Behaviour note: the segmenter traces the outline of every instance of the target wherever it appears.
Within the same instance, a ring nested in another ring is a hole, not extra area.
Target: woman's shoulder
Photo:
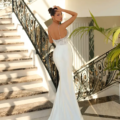
[[[48,30],[50,31],[54,29],[56,29],[56,27],[52,24],[48,26]],[[61,22],[60,27],[62,30],[66,29],[65,27],[64,29],[64,25],[63,27]]]
[[[53,27],[52,28],[52,24],[48,26],[48,30],[50,31]]]

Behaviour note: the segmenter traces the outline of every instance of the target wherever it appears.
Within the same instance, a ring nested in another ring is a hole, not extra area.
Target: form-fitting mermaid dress
[[[73,58],[71,46],[69,45],[67,37],[68,37],[68,33],[69,33],[67,29],[67,35],[63,38],[59,38],[61,39],[55,40],[53,39],[54,44],[55,42],[56,48],[54,50],[53,55],[53,59],[57,68],[58,69],[60,78],[58,88],[56,94],[55,100],[54,101],[52,110],[50,115],[48,119],[49,120],[83,120],[83,118],[80,111],[75,94],[74,88],[74,84],[72,76],[72,64]]]

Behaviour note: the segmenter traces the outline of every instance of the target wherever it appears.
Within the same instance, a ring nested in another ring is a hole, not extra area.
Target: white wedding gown
[[[69,45],[67,37],[68,37],[68,33],[69,33],[67,29],[67,35],[63,38],[59,38],[61,39],[55,40],[53,39],[54,44],[55,42],[56,48],[54,50],[53,55],[53,59],[58,70],[60,78],[58,88],[56,94],[56,95],[53,106],[51,113],[48,119],[49,120],[83,120],[83,118],[80,111],[77,100],[75,95],[74,84],[72,76],[72,64],[73,58],[71,46]]]

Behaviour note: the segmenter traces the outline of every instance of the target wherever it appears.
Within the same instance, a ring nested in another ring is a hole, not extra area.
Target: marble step
[[[10,15],[10,13],[2,14],[0,17],[1,18],[12,18],[12,11]],[[1,10],[0,9],[0,11],[1,11]]]
[[[16,57],[12,58],[0,59],[0,63],[5,62],[20,61],[25,60],[32,60],[32,58],[28,57],[23,57],[17,58],[19,57],[15,58]]]
[[[6,85],[20,83],[24,83],[22,82],[26,83],[24,82],[38,81],[42,83],[43,79],[42,81],[42,77],[36,74],[33,75],[25,76],[15,78],[15,79],[10,78],[6,79],[1,79],[0,82],[0,87],[2,85]]]
[[[24,45],[24,42],[18,42],[14,43],[0,43],[0,46],[1,44],[3,48],[3,45],[10,45],[8,46],[13,45],[15,45],[13,46],[18,45]]]
[[[16,35],[8,36],[10,35],[6,36],[8,35],[4,36],[0,36],[0,39],[7,39],[12,38],[10,39],[15,38],[21,38],[21,36],[20,35]]]
[[[33,61],[32,58],[30,58],[28,59],[14,60],[9,61],[11,60],[7,61],[1,61],[0,64],[0,69],[3,68],[1,69],[5,68],[4,69],[12,67],[21,66],[27,66],[31,65],[29,66],[33,65]]]
[[[0,18],[0,23],[12,23],[12,18]]]
[[[35,81],[30,81],[18,83],[13,84],[1,85],[0,88],[0,93],[8,93],[11,91],[16,92],[23,90],[30,90],[31,89],[43,87],[43,82],[40,80],[35,80],[37,81],[33,80]],[[9,95],[11,94],[7,94]]]
[[[8,50],[0,51],[0,54],[10,53],[19,52],[28,52],[28,50],[21,50],[17,49],[19,50]]]
[[[0,25],[14,25],[14,23],[0,23]]]
[[[5,44],[9,43],[7,44],[11,43],[15,43],[22,42],[20,38],[22,38],[20,36],[16,37],[18,36],[10,37],[12,36],[9,37],[5,38],[7,37],[3,38],[5,37],[0,38],[0,44],[7,43]]]
[[[5,67],[7,68],[1,67],[0,69],[0,73],[3,72],[9,71],[22,70],[35,68],[38,68],[33,66],[34,65],[25,65],[21,66],[17,65],[18,66],[10,67]]]
[[[7,15],[8,17],[8,14],[12,14],[12,6],[0,6],[2,7],[0,11],[0,16],[6,16]],[[4,0],[5,4],[9,4],[10,3],[5,1]]]
[[[1,51],[0,52],[0,60],[6,59],[17,58],[28,57],[29,55],[28,54],[28,50],[23,50],[25,49],[21,50],[9,50],[5,51],[7,50]]]
[[[0,50],[0,51],[9,50],[24,50],[24,42],[17,42],[15,43],[0,43],[0,47],[1,45]]]
[[[0,30],[9,29],[16,29],[17,27],[14,23],[10,23],[8,24],[0,24]]]
[[[11,79],[12,79],[24,76],[32,75],[36,74],[37,70],[37,67],[31,66],[32,67],[28,66],[23,67],[25,68],[20,67],[22,68],[18,67],[19,68],[8,68],[0,70],[1,71],[0,74],[0,80],[4,80],[2,79],[6,80],[10,78]]]
[[[10,30],[4,31],[0,31],[0,36],[10,36],[19,35],[18,31],[16,30],[18,29],[12,29]],[[1,23],[0,22],[0,24],[1,24]]]
[[[24,89],[23,89],[15,91],[14,90],[6,92],[1,92],[0,95],[0,101],[3,100],[8,99],[19,98],[23,97],[36,95],[41,94],[48,93],[48,89],[47,91],[44,87],[34,87],[36,88]]]
[[[20,56],[22,57],[17,57],[5,58],[4,59],[0,58],[0,62],[4,62],[7,61],[5,62],[10,61],[15,61],[20,60],[18,61],[23,60],[28,60],[33,59],[31,57],[27,56],[28,57],[24,57]]]
[[[0,117],[0,120],[47,120],[49,119],[45,119],[43,118],[46,118],[47,115],[47,118],[49,118],[48,117],[50,114],[52,109],[50,107],[49,109],[39,110],[31,112],[24,113],[15,115],[8,116],[4,117]]]
[[[36,95],[32,96],[25,97],[13,99],[4,100],[0,101],[0,117],[9,116],[14,115],[21,114],[29,112],[36,112],[34,111],[49,109],[53,107],[53,103],[51,102],[46,98],[44,97],[48,95],[45,92],[45,94]],[[6,103],[7,101],[7,105]]]
[[[12,14],[3,14],[5,15],[1,15],[0,18],[12,18],[11,15]],[[0,9],[0,11],[1,11],[1,10]]]

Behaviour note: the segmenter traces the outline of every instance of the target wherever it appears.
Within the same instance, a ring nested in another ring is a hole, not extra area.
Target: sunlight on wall
[[[46,21],[50,19],[51,19],[51,17],[48,11],[48,8],[52,7],[52,9],[54,5],[59,6],[64,9],[65,9],[65,0],[36,0],[28,4],[29,8],[30,6],[31,11],[34,11],[35,16],[36,16],[40,23],[43,27],[46,31],[47,30],[47,26],[45,24]],[[64,22],[65,14],[65,12],[63,12],[63,21],[61,22]],[[24,0],[26,1],[27,4],[28,2],[28,0]]]
[[[65,0],[57,0],[58,2],[58,6],[59,6],[64,9],[65,9]],[[65,12],[63,12],[63,21],[62,22],[66,21],[64,20],[65,16]]]

